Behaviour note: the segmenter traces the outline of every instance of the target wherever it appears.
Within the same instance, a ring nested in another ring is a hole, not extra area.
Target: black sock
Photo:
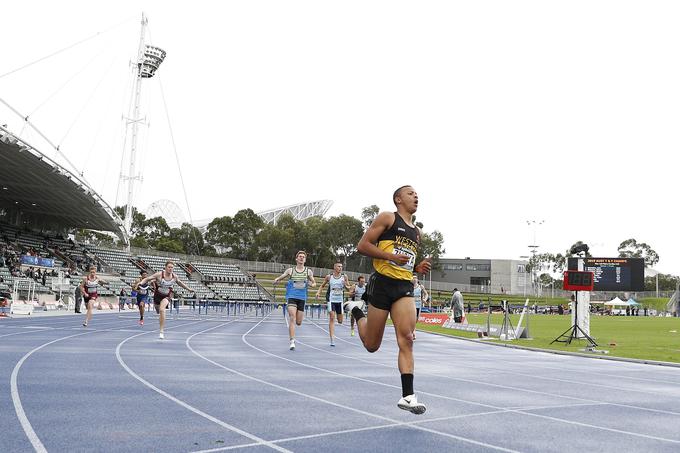
[[[357,321],[365,316],[363,312],[360,308],[356,307],[354,307],[351,312],[352,315],[355,320],[356,321]]]
[[[414,374],[401,374],[402,390],[402,396],[406,396],[414,394],[413,385]]]

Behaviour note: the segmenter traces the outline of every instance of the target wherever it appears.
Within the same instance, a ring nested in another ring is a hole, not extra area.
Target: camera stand
[[[572,308],[574,313],[574,324],[570,327],[563,333],[556,338],[550,343],[552,344],[556,342],[563,342],[569,345],[573,339],[587,339],[590,348],[597,346],[597,344],[578,324],[578,291],[575,291],[575,295]],[[581,338],[579,335],[579,331],[582,336]]]
[[[503,300],[502,305],[504,312],[503,324],[502,324],[500,332],[500,340],[508,340],[517,339],[517,333],[511,321],[509,314],[509,308],[507,300]],[[510,336],[509,331],[512,331],[512,336]]]

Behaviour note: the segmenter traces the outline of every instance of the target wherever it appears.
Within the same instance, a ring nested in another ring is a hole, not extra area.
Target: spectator
[[[79,286],[76,286],[74,295],[75,299],[75,313],[81,313],[80,309],[82,300],[82,294],[81,290]]]
[[[451,307],[453,314],[455,323],[461,323],[464,312],[464,302],[463,297],[456,287],[454,290],[451,301]]]
[[[127,309],[126,308],[126,301],[127,295],[124,288],[121,288],[119,295],[119,308],[123,310]]]

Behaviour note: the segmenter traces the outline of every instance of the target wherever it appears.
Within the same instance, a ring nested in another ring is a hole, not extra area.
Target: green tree
[[[235,241],[234,237],[235,233],[235,229],[233,219],[229,216],[215,217],[209,224],[206,231],[205,238],[208,244],[228,253],[232,252],[232,248]]]
[[[76,231],[76,241],[85,241],[89,243],[93,244],[97,246],[113,246],[114,242],[114,239],[111,235],[91,230],[80,229]]]
[[[428,256],[432,258],[432,269],[440,269],[440,257],[445,253],[445,249],[443,248],[444,238],[442,233],[436,230],[431,233],[422,233],[420,245],[416,259],[416,264],[420,263],[424,258]]]
[[[131,230],[130,234],[131,238],[136,237],[143,234],[146,220],[146,216],[142,213],[138,211],[136,207],[133,206],[132,211],[132,219]],[[114,210],[123,221],[125,220],[125,213],[127,205],[114,207]]]
[[[166,221],[163,217],[158,216],[153,218],[147,219],[144,223],[144,227],[142,232],[136,237],[143,238],[151,247],[155,247],[160,238],[169,237],[170,229]]]
[[[679,278],[677,276],[668,274],[658,274],[658,278],[659,288],[660,291],[675,291],[677,282]],[[653,277],[645,277],[645,291],[656,291],[656,286],[657,276]]]
[[[201,233],[199,229],[188,223],[183,223],[180,228],[174,228],[170,230],[169,240],[170,239],[180,243],[183,251],[179,253],[185,253],[191,255],[202,255],[206,246]]]
[[[380,210],[378,206],[374,204],[375,205],[368,206],[363,208],[361,213],[361,217],[364,225],[366,229],[371,225],[373,221],[377,216],[379,214]]]
[[[618,246],[619,257],[626,258],[643,258],[646,266],[652,267],[659,262],[659,255],[647,244],[642,242],[638,243],[635,239],[631,238],[624,241]]]
[[[281,228],[277,225],[267,224],[258,235],[256,241],[258,248],[258,253],[259,259],[263,261],[284,262],[293,262],[295,251],[291,252],[295,247],[295,240],[294,231],[290,228]]]
[[[168,237],[164,237],[159,239],[156,245],[156,249],[160,251],[165,251],[175,253],[184,253],[184,249],[182,243],[175,239],[173,239]]]
[[[353,217],[342,214],[342,215],[328,219],[327,224],[327,236],[329,243],[332,252],[337,253],[342,259],[345,266],[347,262],[347,257],[356,252],[358,243],[362,236],[364,231],[361,221]]]
[[[251,209],[244,209],[237,212],[233,218],[231,225],[233,233],[231,237],[232,241],[232,251],[231,255],[236,258],[243,260],[256,260],[258,252],[256,241],[257,234],[262,230],[264,224],[263,219]]]
[[[328,221],[320,216],[316,216],[308,219],[304,224],[302,235],[296,238],[299,249],[304,250],[308,253],[307,260],[307,265],[315,267],[327,267],[334,261],[335,257],[328,246],[329,242]]]

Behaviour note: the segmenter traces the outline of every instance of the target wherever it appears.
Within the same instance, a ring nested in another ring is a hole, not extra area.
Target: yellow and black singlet
[[[409,256],[409,261],[402,266],[390,260],[376,259],[373,260],[373,266],[378,273],[391,278],[399,280],[412,280],[417,251],[420,241],[420,235],[419,230],[415,227],[407,225],[401,216],[395,211],[395,220],[393,224],[389,229],[382,233],[378,240],[377,247],[382,250],[389,253],[405,255]]]

